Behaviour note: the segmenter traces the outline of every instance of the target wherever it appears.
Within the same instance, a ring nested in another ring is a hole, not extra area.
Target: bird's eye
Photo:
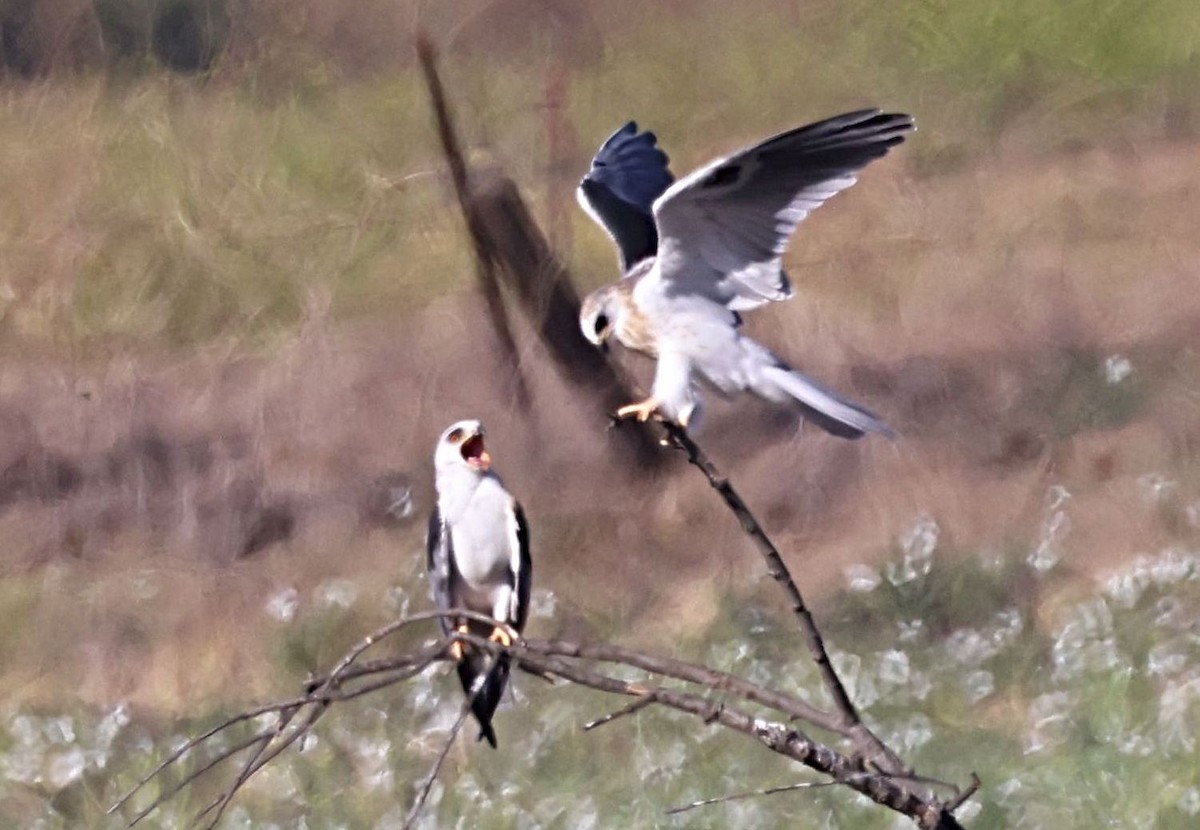
[[[452,444],[458,444],[464,439],[464,430],[457,428],[452,430],[447,437]]]
[[[609,320],[605,314],[601,314],[596,317],[594,327],[595,325],[595,333],[597,337],[602,336],[609,326]]]

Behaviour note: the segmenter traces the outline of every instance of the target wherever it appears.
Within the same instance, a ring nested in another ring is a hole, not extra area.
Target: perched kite
[[[798,224],[825,200],[855,183],[858,170],[904,140],[914,126],[911,116],[866,110],[845,114],[786,132],[711,163],[673,184],[666,155],[656,147],[654,133],[638,133],[635,122],[627,123],[602,145],[576,193],[582,206],[611,236],[619,251],[624,278],[589,295],[582,305],[580,323],[586,339],[603,348],[612,335],[626,347],[658,357],[650,398],[618,409],[617,416],[645,419],[656,412],[685,426],[696,420],[700,404],[695,379],[705,380],[725,395],[747,390],[774,402],[792,401],[805,417],[833,435],[853,439],[870,432],[892,435],[883,421],[791,368],[769,350],[740,333],[740,312],[792,296],[781,259]]]
[[[483,426],[476,420],[463,420],[448,427],[439,438],[434,457],[437,502],[430,518],[427,539],[427,560],[433,600],[438,610],[464,609],[491,617],[503,625],[494,627],[474,620],[441,618],[443,633],[469,632],[508,646],[523,629],[529,612],[531,570],[529,535],[522,509],[491,468],[491,459],[485,447]],[[509,659],[506,655],[494,656],[457,641],[450,647],[460,680],[481,729],[479,737],[495,748],[497,740],[491,722],[509,677]]]

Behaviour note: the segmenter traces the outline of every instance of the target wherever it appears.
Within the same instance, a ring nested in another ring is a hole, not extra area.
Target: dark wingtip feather
[[[629,121],[606,139],[594,156],[591,168],[585,178],[603,184],[618,198],[648,215],[654,201],[675,180],[669,171],[669,158],[657,145],[657,138],[653,132],[638,133],[636,121]]]
[[[637,132],[637,122],[629,121],[607,138],[595,155],[590,169],[579,185],[578,193],[587,208],[616,242],[624,270],[643,259],[656,253],[658,240],[652,212],[653,202],[675,181],[668,168],[669,158],[657,145],[657,139],[653,132]]]
[[[469,652],[457,665],[457,672],[465,694],[470,698],[472,712],[480,726],[480,731],[477,740],[485,740],[493,748],[497,748],[497,741],[492,722],[492,718],[500,702],[509,674],[509,660],[505,657],[499,657],[494,664],[489,666],[491,660],[487,655]],[[486,676],[481,677],[486,670]]]

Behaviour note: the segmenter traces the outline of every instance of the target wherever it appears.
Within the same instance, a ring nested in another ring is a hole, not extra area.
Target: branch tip
[[[981,780],[973,770],[970,775],[971,781],[969,785],[961,792],[943,805],[943,810],[948,813],[952,814],[960,808],[981,788]]]

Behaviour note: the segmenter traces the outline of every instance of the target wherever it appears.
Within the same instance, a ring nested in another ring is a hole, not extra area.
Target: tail
[[[457,670],[464,692],[471,701],[471,709],[480,726],[479,740],[486,740],[493,748],[497,748],[497,739],[491,722],[493,714],[498,706],[507,682],[510,670],[510,661],[507,655],[500,655],[494,659],[489,655],[477,652],[467,654],[457,665]]]
[[[894,439],[895,433],[875,415],[867,410],[849,402],[800,373],[790,369],[785,364],[780,363],[773,366],[763,367],[758,382],[753,385],[754,391],[766,398],[776,400],[781,399],[780,391],[798,403],[804,417],[822,429],[836,436],[852,440],[860,438],[868,432],[874,432]]]

